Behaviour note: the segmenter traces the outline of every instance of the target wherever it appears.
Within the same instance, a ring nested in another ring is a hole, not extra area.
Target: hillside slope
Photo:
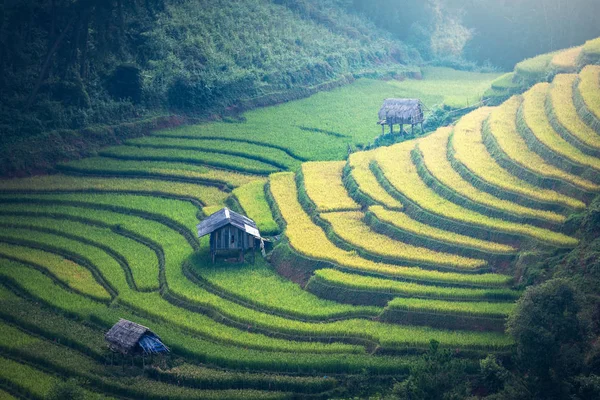
[[[127,0],[116,2],[91,1],[83,2],[14,2],[0,5],[1,24],[0,59],[0,90],[3,94],[0,106],[0,139],[3,144],[58,129],[79,129],[89,125],[114,124],[169,109],[197,114],[238,104],[243,100],[277,94],[275,98],[261,100],[268,103],[307,95],[301,89],[340,79],[345,75],[388,66],[402,70],[399,64],[410,65],[417,55],[366,20],[349,14],[334,1],[293,2],[256,0],[228,1]]]

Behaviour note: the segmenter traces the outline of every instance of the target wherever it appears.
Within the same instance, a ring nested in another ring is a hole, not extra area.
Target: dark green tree
[[[570,390],[569,378],[575,376],[582,370],[585,345],[586,331],[578,315],[580,308],[580,300],[576,291],[568,281],[563,279],[554,279],[537,286],[528,288],[518,303],[507,324],[507,329],[516,342],[516,366],[525,378],[524,383],[533,398],[546,400],[566,398]]]
[[[415,400],[428,400],[432,399],[449,400],[454,400],[465,399],[469,393],[469,382],[467,372],[467,362],[454,356],[450,350],[446,349],[440,349],[438,341],[432,340],[428,352],[422,356],[420,360],[412,364],[409,377],[402,382],[396,385],[393,391],[393,395],[398,399]]]

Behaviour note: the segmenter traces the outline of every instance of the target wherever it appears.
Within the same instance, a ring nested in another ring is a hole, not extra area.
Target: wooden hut
[[[393,127],[396,123],[400,125],[400,133],[402,133],[404,124],[411,125],[413,135],[414,133],[414,126],[420,124],[422,134],[423,130],[424,111],[426,108],[422,102],[418,99],[386,99],[383,104],[379,112],[379,120],[378,124],[382,126],[382,134],[385,134],[385,125],[389,125],[390,129],[390,133],[393,133]]]
[[[162,342],[160,338],[148,328],[139,324],[124,319],[120,319],[105,335],[105,339],[108,343],[111,350],[125,355],[146,354],[156,354],[168,352],[169,350]]]
[[[244,252],[249,249],[253,249],[253,255],[257,243],[262,243],[262,238],[255,222],[251,219],[224,207],[223,209],[212,215],[201,222],[197,227],[198,237],[201,238],[210,234],[210,255],[214,264],[217,252],[227,253],[238,252],[240,262],[244,262]]]

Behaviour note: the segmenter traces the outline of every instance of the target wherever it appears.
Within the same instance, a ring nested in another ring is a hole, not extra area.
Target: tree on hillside
[[[524,384],[533,398],[546,400],[566,398],[571,390],[567,379],[581,373],[586,344],[586,330],[578,314],[580,310],[580,300],[577,292],[567,280],[554,279],[537,286],[528,288],[518,303],[507,324],[507,329],[516,342],[517,369],[522,373]]]

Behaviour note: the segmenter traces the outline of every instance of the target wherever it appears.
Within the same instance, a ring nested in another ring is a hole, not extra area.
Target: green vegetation
[[[428,301],[412,298],[396,298],[389,302],[387,308],[409,311],[417,311],[437,313],[448,313],[460,315],[484,316],[493,317],[505,317],[514,309],[514,304],[508,303],[472,302]]]
[[[0,244],[0,257],[17,260],[28,263],[40,269],[44,270],[72,289],[78,292],[102,301],[107,301],[111,299],[110,295],[94,278],[93,274],[83,266],[79,265],[72,261],[48,252],[30,248],[9,244],[4,242]],[[0,240],[4,239],[0,236]]]
[[[430,11],[437,15],[422,73],[404,61],[418,60],[418,54],[347,11],[351,4],[307,0],[241,4],[235,12],[229,3],[210,4],[155,0],[107,5],[105,18],[124,5],[120,35],[122,47],[116,59],[127,55],[139,65],[123,65],[115,59],[111,70],[66,69],[63,78],[52,71],[64,56],[62,50],[52,54],[49,81],[70,82],[79,73],[80,89],[96,83],[88,106],[63,105],[72,111],[88,107],[102,114],[99,97],[139,111],[138,116],[165,106],[201,118],[182,128],[177,116],[161,130],[102,126],[63,142],[66,132],[46,137],[66,149],[55,175],[0,181],[0,386],[15,397],[48,398],[199,398],[441,398],[444,392],[456,400],[470,397],[517,398],[506,393],[524,393],[547,400],[549,387],[575,400],[595,398],[596,385],[598,201],[596,112],[597,67],[580,65],[591,45],[549,53],[520,63],[512,74],[457,71],[439,66],[444,52],[465,69],[460,57],[471,35],[448,3]],[[226,258],[211,263],[209,237],[197,239],[197,222],[225,206],[250,216],[269,239],[265,251],[255,251],[242,265]],[[453,124],[421,137],[380,136],[374,119],[383,98],[420,98],[432,111],[426,128],[452,120]],[[172,350],[162,357],[120,359],[116,366],[102,336],[121,317],[152,328]],[[80,17],[97,18],[101,4],[81,4],[67,29],[62,25],[73,10],[57,2],[57,34],[89,44],[98,39],[71,35],[72,31],[101,33],[96,23]],[[477,108],[486,89],[502,98],[533,85],[532,89],[498,107]],[[143,7],[144,26],[128,26],[133,6]],[[94,152],[87,147],[89,139],[117,145]],[[142,51],[127,47],[129,35],[144,31],[135,46],[148,46]],[[57,94],[47,87],[32,96],[47,101]],[[94,154],[92,158],[70,162],[72,151]],[[74,49],[78,67],[88,47]],[[245,22],[230,40],[232,21]],[[136,54],[151,51],[161,56],[137,59]],[[241,112],[275,102],[277,106]],[[243,54],[231,45],[249,46]],[[273,38],[267,47],[255,44]],[[384,146],[399,137],[401,143]]]
[[[233,190],[233,194],[240,204],[247,216],[248,216],[256,222],[262,235],[274,235],[280,232],[279,226],[274,220],[265,196],[265,186],[266,182],[263,180],[257,180],[237,188]]]
[[[281,277],[259,257],[255,263],[234,268],[225,263],[219,263],[208,268],[204,265],[207,254],[202,252],[194,257],[193,268],[196,273],[212,285],[247,302],[263,309],[271,309],[277,312],[305,319],[334,319],[342,317],[377,315],[383,310],[376,307],[355,307],[321,299],[303,290],[296,284]]]
[[[201,165],[173,162],[126,160],[120,160],[102,157],[91,157],[58,166],[61,171],[96,175],[127,176],[131,175],[138,176],[144,176],[160,178],[167,180],[172,179],[195,180],[199,183],[205,182],[211,182],[238,187],[259,178],[255,175],[253,175],[213,168]]]
[[[101,156],[122,160],[161,161],[187,163],[205,165],[237,171],[263,175],[278,171],[278,167],[264,162],[233,155],[224,155],[211,152],[207,152],[195,150],[140,148],[132,146],[120,146],[105,149],[100,152]]]
[[[132,146],[136,146],[141,148],[191,150],[206,152],[212,152],[220,154],[228,154],[253,159],[285,169],[296,169],[301,163],[281,150],[275,148],[246,143],[241,147],[238,143],[224,140],[195,140],[175,138],[159,137],[154,136],[128,140],[126,144]]]
[[[350,85],[327,92],[320,92],[306,99],[262,109],[253,110],[245,113],[243,122],[237,123],[218,122],[183,127],[157,132],[161,136],[193,138],[216,138],[239,141],[241,147],[244,141],[283,149],[296,158],[306,160],[339,160],[346,157],[349,145],[365,145],[381,132],[379,127],[373,123],[383,99],[391,97],[418,97],[429,107],[440,105],[449,99],[459,102],[477,103],[485,89],[498,74],[484,74],[456,71],[445,68],[425,68],[423,72],[424,80],[384,81],[361,79]]]
[[[322,269],[317,271],[311,280],[314,279],[317,283],[322,282],[331,290],[335,290],[336,287],[341,288],[364,290],[377,293],[378,292],[389,294],[393,296],[399,296],[415,298],[427,298],[453,300],[478,301],[489,300],[513,300],[519,297],[519,292],[507,289],[469,289],[454,287],[445,287],[427,286],[404,282],[400,282],[386,279],[364,276],[344,272],[331,269]]]

